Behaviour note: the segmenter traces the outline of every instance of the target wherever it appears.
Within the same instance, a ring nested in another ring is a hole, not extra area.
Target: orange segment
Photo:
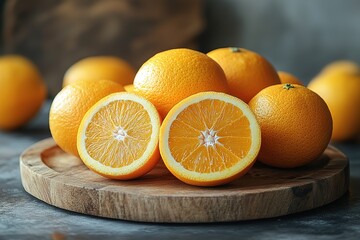
[[[172,109],[164,120],[160,130],[160,151],[164,162],[168,169],[179,179],[189,184],[201,186],[213,186],[223,184],[231,181],[240,176],[244,175],[250,168],[254,162],[260,148],[260,129],[254,115],[246,104],[239,99],[223,93],[209,92],[204,92],[188,97],[179,103]]]
[[[159,159],[158,144],[158,135],[160,124],[160,119],[156,109],[150,102],[143,98],[134,94],[122,92],[110,95],[104,98],[97,103],[87,112],[82,121],[78,133],[78,150],[81,158],[86,165],[94,171],[106,177],[118,179],[130,179],[138,177],[150,171],[155,165]]]

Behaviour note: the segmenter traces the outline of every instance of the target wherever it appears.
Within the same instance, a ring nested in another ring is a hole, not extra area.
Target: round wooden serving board
[[[20,167],[23,186],[28,193],[45,202],[57,207],[81,213],[104,217],[136,221],[155,222],[215,222],[232,221],[267,218],[290,214],[315,208],[329,203],[341,197],[348,190],[349,170],[348,160],[346,156],[334,147],[329,146],[321,157],[311,165],[301,168],[290,170],[285,170],[268,167],[258,163],[243,177],[227,185],[208,188],[191,186],[183,183],[171,175],[162,163],[143,177],[135,180],[125,181],[117,181],[104,178],[90,171],[78,158],[68,155],[57,146],[51,138],[36,143],[24,152],[20,158]]]

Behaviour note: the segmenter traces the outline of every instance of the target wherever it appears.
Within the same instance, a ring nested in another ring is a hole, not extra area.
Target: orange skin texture
[[[134,91],[152,102],[158,110],[163,119],[173,106],[185,98],[199,92],[212,91],[228,93],[229,90],[224,72],[218,64],[206,55],[197,51],[182,48],[184,49],[174,49],[161,52],[157,54],[144,63],[137,73],[134,80]]]
[[[304,85],[297,77],[287,72],[282,71],[278,71],[278,73],[281,83],[285,84],[288,83],[295,84]]]
[[[337,73],[321,74],[309,83],[308,88],[320,95],[328,105],[333,119],[333,126],[332,141],[341,141],[350,140],[356,137],[360,132],[360,71],[357,73],[345,73],[339,72]]]
[[[39,72],[34,64],[29,60],[21,56],[13,55],[8,55],[0,57],[0,130],[13,130],[27,123],[37,114],[46,98],[47,94],[47,89]]]
[[[256,53],[242,48],[219,48],[208,53],[207,55],[216,61],[224,70],[230,90],[230,94],[239,98],[247,103],[261,90],[268,86],[281,83],[279,77],[275,69],[269,61],[268,61],[262,56]],[[232,50],[237,49],[237,51]]]
[[[113,81],[122,85],[132,84],[135,75],[135,71],[131,65],[124,60],[120,58],[112,56],[95,56],[86,58],[85,58],[75,63],[69,68],[65,74],[63,82],[63,87],[64,87],[73,82],[78,80],[89,79],[96,81],[96,80],[103,79]]]
[[[307,164],[318,158],[326,148],[330,140],[332,129],[332,120],[330,112],[325,102],[317,94],[303,86],[293,84],[293,88],[285,89],[283,83],[266,88],[261,91],[249,102],[249,106],[255,114],[261,129],[262,139],[262,145],[258,157],[259,161],[271,166],[283,168],[290,168],[299,167]]]
[[[109,94],[117,92],[124,91],[123,86],[114,82],[106,80],[100,80],[96,81],[90,80],[79,80],[63,88],[56,96],[53,101],[50,109],[49,120],[50,131],[56,143],[66,152],[76,156],[79,156],[77,148],[77,132],[82,119],[86,112],[98,101]]]

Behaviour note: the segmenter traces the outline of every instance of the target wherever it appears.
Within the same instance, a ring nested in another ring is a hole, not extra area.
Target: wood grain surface
[[[35,144],[23,152],[20,158],[20,167],[22,183],[25,190],[35,197],[47,203],[57,207],[81,213],[104,217],[136,221],[153,222],[183,223],[188,222],[217,222],[245,220],[267,218],[285,215],[312,209],[329,203],[339,198],[347,191],[349,183],[349,166],[347,157],[334,147],[329,146],[318,160],[308,166],[291,170],[285,170],[268,167],[258,163],[243,177],[227,185],[209,188],[189,186],[179,181],[169,173],[162,163],[145,176],[136,180],[126,181],[117,181],[104,178],[87,169],[78,158],[69,155],[62,151],[55,143],[51,137]]]

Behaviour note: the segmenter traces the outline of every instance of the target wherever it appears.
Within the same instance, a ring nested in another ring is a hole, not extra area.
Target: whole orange
[[[21,56],[15,55],[7,55],[0,57],[0,129],[5,130],[11,130],[19,127],[25,124],[36,115],[45,100],[47,93],[47,89],[39,72],[34,64],[29,60]]]
[[[219,48],[208,53],[207,55],[216,61],[224,70],[230,90],[230,93],[246,102],[250,101],[252,97],[256,95],[259,91],[268,86],[281,83],[279,77],[276,71],[269,61],[262,56],[254,52],[241,48]]]
[[[204,54],[194,50],[182,48],[183,49],[174,49],[161,52],[152,57],[141,66],[135,77],[134,84],[134,91],[151,101],[156,107],[163,119],[171,108],[183,99],[198,92],[211,91],[223,92],[227,93],[229,91],[224,72],[216,62]]]
[[[268,87],[259,92],[248,104],[255,114],[261,129],[262,141],[260,152],[258,156],[259,161],[271,166],[285,168],[290,168],[302,166],[307,164],[319,157],[323,152],[329,143],[332,131],[332,120],[330,112],[324,100],[314,92],[303,86],[294,84],[280,84]]]
[[[131,84],[134,81],[135,71],[129,63],[122,59],[118,57],[112,56],[96,56],[85,58],[77,62],[70,67],[65,74],[63,82],[63,87],[75,81],[83,79],[88,79],[95,80],[104,79],[112,81],[119,83],[123,85]]]
[[[123,85],[107,80],[100,80],[96,81],[90,80],[78,80],[63,88],[55,97],[50,108],[49,123],[51,133],[54,140],[64,151],[79,157],[77,146],[77,131],[84,115],[94,104],[104,97],[112,93],[117,92],[124,91]]]
[[[303,85],[303,83],[295,76],[294,75],[284,71],[278,71],[278,73],[281,83],[285,84],[287,83]]]
[[[333,126],[332,141],[339,141],[348,140],[356,137],[360,132],[360,70],[358,73],[344,72],[330,72],[319,75],[309,83],[308,88],[312,90],[321,96],[327,104],[332,115],[333,121]]]

